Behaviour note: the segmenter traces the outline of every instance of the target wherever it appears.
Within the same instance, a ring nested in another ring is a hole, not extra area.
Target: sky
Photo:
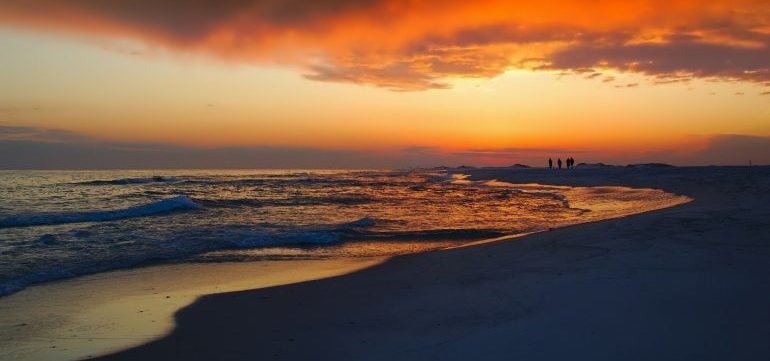
[[[550,158],[573,156],[578,162],[631,163],[658,162],[686,165],[770,163],[770,2],[763,0],[704,1],[502,0],[316,0],[0,0],[0,168],[144,168],[149,167],[394,168],[446,165],[508,165],[518,163],[541,166]]]

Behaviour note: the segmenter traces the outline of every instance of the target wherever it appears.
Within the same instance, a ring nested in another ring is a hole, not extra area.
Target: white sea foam
[[[45,213],[16,215],[0,218],[0,228],[17,227],[87,222],[97,222],[110,221],[131,218],[149,216],[174,211],[196,209],[201,207],[187,196],[182,195],[169,199],[163,200],[148,204],[123,209],[103,211],[69,212],[57,213]]]

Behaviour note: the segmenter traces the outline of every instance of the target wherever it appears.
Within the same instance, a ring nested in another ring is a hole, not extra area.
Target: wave
[[[466,240],[475,240],[499,237],[505,235],[520,232],[512,232],[503,230],[487,229],[439,229],[420,231],[401,231],[379,232],[359,231],[356,227],[352,227],[341,234],[341,239],[345,241],[378,241],[376,240],[398,241],[406,240],[413,241],[424,241],[447,240],[457,241]]]
[[[35,272],[17,275],[8,279],[0,279],[0,297],[9,295],[22,290],[31,285],[82,276],[96,273],[173,261],[218,250],[247,249],[273,247],[322,246],[341,242],[340,233],[335,231],[324,231],[298,230],[277,234],[255,230],[226,229],[216,233],[224,240],[220,243],[205,242],[191,243],[188,235],[182,235],[175,241],[164,245],[165,252],[161,254],[142,253],[138,254],[126,254],[121,257],[111,257],[106,260],[94,260],[87,258],[82,263],[52,264]],[[54,240],[54,236],[46,235],[39,241],[46,244],[50,240]]]
[[[515,183],[504,182],[492,179],[492,180],[473,181],[467,180],[468,176],[464,175],[460,175],[459,177],[455,177],[454,183],[472,184],[480,187],[497,188],[505,189],[510,195],[514,194],[532,197],[551,199],[555,201],[561,202],[563,207],[568,209],[571,208],[569,201],[566,195],[565,195],[557,191],[563,188],[537,185],[538,190],[532,190],[520,188],[521,185],[513,184]]]
[[[177,182],[179,179],[172,177],[155,176],[151,177],[131,178],[123,178],[111,180],[97,180],[74,183],[80,185],[125,185],[134,184],[157,183],[162,183]]]
[[[123,209],[103,211],[72,212],[56,213],[41,213],[35,214],[17,215],[0,218],[0,228],[21,227],[88,222],[100,222],[155,215],[175,211],[188,210],[200,208],[200,206],[187,196],[182,195],[173,198],[159,201],[152,203]]]
[[[249,207],[282,207],[301,206],[324,205],[330,204],[335,205],[357,205],[373,203],[377,199],[361,196],[332,196],[328,197],[301,197],[281,199],[236,198],[234,199],[216,199],[198,200],[197,202],[208,208],[226,208]]]
[[[280,178],[274,177],[272,178],[254,178],[232,179],[190,179],[180,180],[178,184],[183,185],[206,186],[282,186],[286,187],[301,186],[333,187],[342,186],[349,186],[353,187],[360,186],[368,186],[372,187],[381,186],[392,186],[398,184],[397,182],[373,181],[368,181],[356,179],[339,179],[312,177],[308,178]]]
[[[138,252],[128,251],[117,256],[101,257],[96,254],[77,260],[71,259],[63,264],[52,263],[31,273],[18,274],[5,279],[0,275],[0,296],[5,296],[19,291],[31,285],[113,270],[172,261],[220,250],[247,249],[274,247],[322,246],[343,242],[342,235],[346,229],[355,228],[360,229],[373,225],[376,220],[368,217],[356,221],[340,225],[328,225],[319,227],[301,227],[290,229],[273,229],[267,226],[259,228],[232,226],[226,226],[213,229],[191,229],[177,235],[158,248]],[[29,245],[36,247],[56,246],[60,243],[53,234],[45,234]],[[162,203],[172,201],[191,208],[195,204],[187,197],[182,196],[148,205],[165,205],[156,209],[176,209],[167,207],[172,203]]]
[[[219,258],[214,251],[276,247],[316,247],[356,241],[392,241],[475,240],[495,237],[510,233],[497,230],[444,229],[421,231],[377,231],[373,228],[379,225],[397,223],[403,221],[369,217],[364,217],[347,223],[288,228],[279,225],[263,224],[257,227],[249,226],[228,225],[217,227],[193,227],[144,249],[131,246],[116,254],[114,248],[90,250],[90,257],[67,260],[63,263],[51,262],[30,273],[8,274],[9,278],[0,277],[0,297],[23,289],[29,285],[112,270],[166,262],[206,259],[210,262],[219,260],[225,262],[230,258]],[[200,207],[185,195],[170,199],[120,211],[109,211],[113,217],[120,215],[142,216],[164,211],[195,208]],[[47,233],[31,243],[31,247],[40,248],[74,247],[79,245],[66,236],[59,237]],[[71,221],[78,217],[83,221],[90,221],[96,218],[105,219],[104,212],[90,212],[79,214],[56,215],[60,219],[50,218],[46,220]],[[94,235],[82,230],[70,232],[73,237],[87,236],[92,243]],[[13,224],[29,225],[38,219],[16,219]],[[8,219],[2,219],[0,226],[8,226]]]

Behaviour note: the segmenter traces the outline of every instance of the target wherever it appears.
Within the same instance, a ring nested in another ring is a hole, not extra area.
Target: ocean
[[[516,185],[492,181],[469,181],[465,175],[430,170],[404,171],[200,170],[138,171],[0,171],[0,295],[7,295],[33,284],[115,269],[167,262],[237,262],[279,259],[373,256],[408,253],[446,247],[494,237],[532,232],[635,212],[642,208],[640,202],[665,202],[670,195],[657,191],[610,187],[583,189],[534,185]]]

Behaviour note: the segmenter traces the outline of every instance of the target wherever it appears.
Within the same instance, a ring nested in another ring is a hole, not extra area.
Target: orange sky
[[[167,143],[209,147],[266,145],[270,146],[360,149],[397,149],[422,145],[450,150],[523,148],[580,149],[599,153],[639,155],[699,151],[718,134],[770,135],[770,2],[753,0],[725,1],[571,1],[349,0],[203,0],[189,1],[153,0],[0,0],[0,48],[6,56],[0,87],[0,124],[67,130],[105,141]]]

